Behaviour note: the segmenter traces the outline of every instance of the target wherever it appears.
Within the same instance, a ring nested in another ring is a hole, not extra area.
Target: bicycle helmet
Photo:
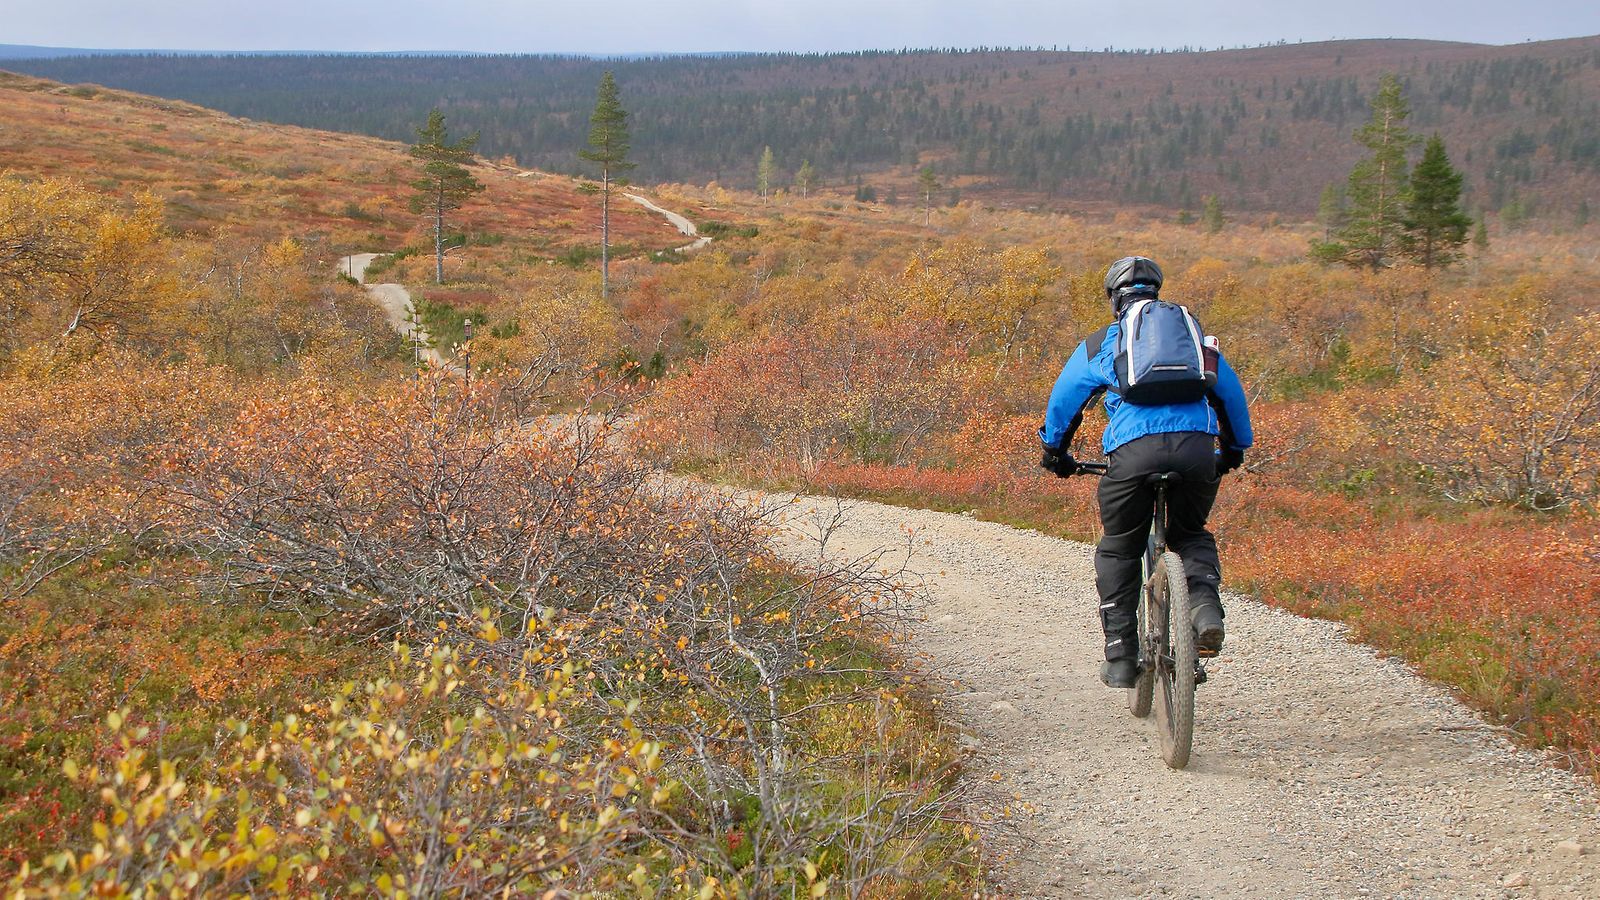
[[[1107,297],[1112,301],[1113,312],[1119,315],[1125,298],[1138,294],[1158,295],[1164,277],[1156,261],[1144,257],[1132,256],[1117,260],[1109,267],[1105,277],[1104,285]]]

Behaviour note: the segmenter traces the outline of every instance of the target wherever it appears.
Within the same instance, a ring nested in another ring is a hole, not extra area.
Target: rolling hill
[[[430,106],[439,105],[463,128],[481,130],[483,152],[554,171],[575,172],[596,82],[603,68],[615,69],[633,118],[640,180],[753,184],[761,148],[772,146],[781,184],[807,159],[834,193],[871,185],[888,202],[913,196],[911,174],[918,165],[934,164],[945,184],[999,205],[1112,203],[1195,209],[1204,195],[1217,194],[1227,208],[1309,216],[1324,185],[1342,178],[1358,155],[1349,133],[1366,115],[1368,97],[1380,74],[1396,71],[1406,86],[1418,132],[1441,132],[1468,179],[1469,206],[1569,221],[1582,215],[1579,200],[1600,190],[1600,36],[1506,46],[1402,40],[1347,41],[1206,52],[925,51],[818,55],[758,55],[613,60],[520,56],[112,56],[6,61],[2,65],[69,82],[91,82],[191,101],[251,118],[405,139]]]
[[[163,199],[169,225],[181,232],[206,233],[225,230],[274,238],[291,236],[326,254],[401,247],[419,241],[427,223],[404,205],[415,166],[402,144],[375,138],[244,120],[186,103],[88,86],[71,87],[31,77],[0,72],[0,172],[12,170],[34,176],[71,176],[105,192],[126,196],[145,190]],[[599,244],[599,201],[570,180],[482,161],[474,173],[489,188],[463,208],[457,222],[482,257],[521,263]],[[677,231],[655,214],[629,203],[613,211],[614,241],[644,250],[660,250],[682,243]]]

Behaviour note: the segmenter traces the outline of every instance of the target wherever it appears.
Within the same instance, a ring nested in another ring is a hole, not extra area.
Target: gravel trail
[[[697,226],[687,217],[659,206],[643,196],[629,192],[623,195],[638,204],[663,216],[686,237],[694,238],[693,242],[676,248],[675,252],[687,252],[699,249],[713,242],[711,237],[700,235]]]
[[[1100,645],[1090,547],[967,517],[849,501],[846,524],[833,535],[837,552],[851,554],[904,545],[907,528],[916,538],[908,564],[925,579],[931,602],[916,642],[949,693],[973,756],[971,765],[1013,809],[987,828],[1009,897],[1600,897],[1600,812],[1592,784],[1522,750],[1436,686],[1344,637],[1343,626],[1298,617],[1240,597],[1227,597],[1229,642],[1198,695],[1194,756],[1187,771],[1173,772],[1162,764],[1154,721],[1129,717],[1122,694],[1098,683]],[[807,530],[805,511],[834,501],[801,498],[790,527]]]
[[[339,271],[353,278],[364,287],[368,294],[384,311],[391,327],[409,343],[420,341],[419,352],[423,360],[434,366],[442,367],[448,365],[443,355],[435,348],[428,345],[429,337],[426,330],[414,321],[414,310],[409,292],[403,285],[395,283],[367,283],[365,279],[366,271],[379,253],[361,253],[341,258]]]

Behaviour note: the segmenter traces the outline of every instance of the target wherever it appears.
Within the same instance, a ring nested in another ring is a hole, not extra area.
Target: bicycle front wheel
[[[1187,582],[1181,559],[1176,553],[1169,551],[1158,557],[1153,580],[1158,602],[1151,607],[1165,613],[1164,643],[1157,668],[1157,681],[1160,697],[1155,705],[1160,734],[1163,760],[1173,769],[1183,769],[1190,759],[1193,736],[1197,654]]]

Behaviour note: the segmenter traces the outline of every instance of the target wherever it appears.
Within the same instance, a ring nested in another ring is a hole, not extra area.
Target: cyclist
[[[1069,447],[1088,404],[1102,393],[1109,420],[1102,439],[1109,467],[1097,490],[1104,533],[1095,554],[1096,581],[1105,643],[1101,680],[1110,687],[1132,687],[1138,679],[1136,609],[1141,583],[1141,565],[1154,515],[1154,487],[1145,481],[1147,475],[1176,471],[1183,479],[1169,488],[1169,545],[1184,561],[1200,655],[1215,656],[1224,639],[1223,610],[1219,594],[1220,566],[1215,539],[1205,526],[1223,474],[1242,465],[1245,449],[1252,445],[1252,432],[1245,394],[1232,368],[1219,357],[1216,380],[1206,399],[1160,406],[1138,405],[1123,401],[1116,392],[1115,356],[1120,330],[1114,321],[1094,347],[1080,343],[1067,362],[1052,391],[1040,435],[1043,447],[1042,467],[1062,478],[1080,471]],[[1145,257],[1128,257],[1111,264],[1103,283],[1113,314],[1118,320],[1135,301],[1158,298],[1163,278],[1158,264]]]

